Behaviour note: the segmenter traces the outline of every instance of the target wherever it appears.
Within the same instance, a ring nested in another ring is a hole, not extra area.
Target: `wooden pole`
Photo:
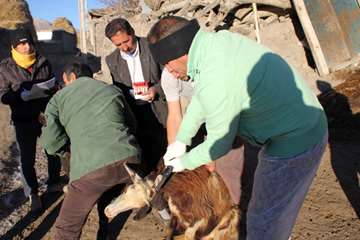
[[[86,23],[85,12],[86,0],[78,0],[78,4],[80,21],[80,47],[83,54],[85,54],[87,53],[86,36],[86,29],[85,27]]]
[[[254,14],[255,26],[255,31],[258,44],[259,43],[261,43],[260,34],[259,25],[259,21],[258,16],[257,7],[256,3],[252,3],[252,6]]]
[[[298,1],[293,1],[295,8],[301,23],[303,29],[307,40],[308,42],[315,61],[319,74],[322,76],[329,74],[329,68],[326,61],[324,54],[321,48],[319,40],[316,34],[313,26],[310,20],[305,4],[303,0],[296,0]]]

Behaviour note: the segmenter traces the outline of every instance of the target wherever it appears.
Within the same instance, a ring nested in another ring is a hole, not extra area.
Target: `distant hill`
[[[35,29],[37,32],[42,31],[52,31],[53,29],[52,25],[49,21],[42,19],[36,18],[35,17],[33,21],[34,23]]]

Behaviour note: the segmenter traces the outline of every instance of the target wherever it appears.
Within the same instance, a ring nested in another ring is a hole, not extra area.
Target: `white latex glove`
[[[183,155],[186,151],[186,144],[183,143],[178,141],[175,141],[167,147],[167,150],[164,156],[163,157],[164,161],[171,160],[169,159],[177,158]]]
[[[164,158],[164,165],[167,166],[171,166],[173,167],[173,171],[171,172],[180,172],[184,170],[185,170],[185,168],[182,163],[180,158],[172,158],[174,159],[166,160]]]

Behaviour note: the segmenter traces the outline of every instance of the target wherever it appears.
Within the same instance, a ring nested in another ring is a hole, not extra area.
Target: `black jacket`
[[[164,126],[166,126],[167,110],[166,99],[160,85],[161,71],[160,67],[154,60],[150,52],[148,42],[146,38],[141,38],[137,37],[139,44],[140,61],[141,61],[143,75],[145,80],[149,80],[151,85],[156,88],[159,95],[151,104],[151,107],[156,117],[160,123]],[[127,101],[132,109],[136,116],[136,108],[140,108],[136,106],[134,98],[130,95],[129,91],[132,87],[132,83],[127,63],[122,57],[119,49],[115,49],[111,54],[106,57],[106,62],[110,70],[112,76],[113,84],[121,88]]]
[[[10,106],[11,110],[11,119],[15,122],[33,122],[38,120],[39,113],[44,111],[48,102],[50,97],[31,100],[27,101],[23,101],[20,96],[21,91],[24,89],[30,90],[32,85],[32,84],[46,81],[52,78],[53,75],[50,64],[45,58],[38,54],[36,61],[32,67],[32,72],[29,71],[17,65],[15,61],[10,57],[3,60],[0,64],[0,94],[1,102]]]

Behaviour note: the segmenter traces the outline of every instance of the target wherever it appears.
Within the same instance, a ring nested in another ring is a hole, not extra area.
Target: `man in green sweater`
[[[70,167],[70,183],[58,217],[53,228],[53,239],[79,239],[87,217],[94,205],[98,203],[100,222],[105,223],[101,217],[105,217],[103,210],[108,202],[106,192],[116,185],[130,182],[130,179],[123,165],[124,162],[139,164],[138,149],[133,133],[134,131],[135,121],[120,89],[91,78],[92,72],[85,64],[73,63],[65,66],[63,78],[66,87],[56,93],[48,104],[45,112],[46,120],[46,125],[43,129],[42,136],[42,143],[47,152],[51,154],[59,153],[71,142],[70,148],[71,152]],[[107,218],[104,226],[100,226],[101,234],[106,235]]]
[[[230,150],[234,139],[239,136],[251,143],[262,147],[258,157],[259,161],[255,174],[252,194],[247,214],[247,239],[288,240],[297,216],[317,169],[327,142],[327,124],[324,112],[316,97],[311,91],[297,72],[280,57],[265,47],[241,35],[225,31],[210,33],[201,30],[196,20],[189,21],[183,18],[171,16],[162,19],[153,26],[148,35],[150,46],[154,59],[165,66],[175,77],[193,82],[195,87],[192,99],[176,136],[176,141],[168,147],[164,157],[165,165],[170,165],[177,171],[190,170],[223,156]],[[202,123],[206,123],[207,135],[206,140],[188,153],[184,151]]]

